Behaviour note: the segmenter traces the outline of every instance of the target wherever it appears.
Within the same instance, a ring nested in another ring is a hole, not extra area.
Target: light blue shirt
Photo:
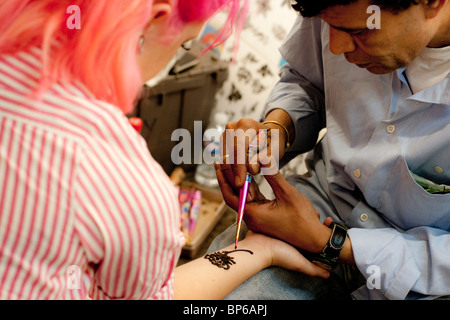
[[[268,99],[265,114],[276,108],[281,108],[288,112],[295,124],[296,137],[286,156],[288,160],[294,155],[308,151],[314,146],[319,130],[327,125],[327,147],[323,156],[326,163],[326,172],[322,172],[328,184],[327,192],[336,208],[340,220],[347,225],[357,266],[364,276],[370,266],[377,266],[381,272],[380,290],[363,288],[355,296],[365,291],[372,298],[404,299],[408,294],[439,295],[450,295],[450,194],[430,194],[413,180],[411,172],[440,184],[450,184],[450,74],[441,82],[413,95],[402,69],[386,75],[376,75],[347,62],[344,55],[333,55],[329,49],[329,26],[319,18],[299,18],[279,51],[287,63],[280,71],[281,78]]]

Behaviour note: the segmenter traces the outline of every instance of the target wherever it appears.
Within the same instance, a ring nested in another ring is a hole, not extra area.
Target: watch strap
[[[345,242],[347,235],[347,229],[345,226],[332,222],[328,227],[332,229],[332,233],[328,242],[322,252],[315,254],[308,254],[307,256],[310,261],[315,264],[327,270],[331,270],[337,267],[338,258]]]

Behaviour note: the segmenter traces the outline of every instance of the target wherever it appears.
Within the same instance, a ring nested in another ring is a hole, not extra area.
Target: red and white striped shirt
[[[179,207],[176,191],[166,174],[150,155],[145,142],[133,128],[119,109],[96,99],[81,85],[55,85],[43,95],[42,102],[30,97],[41,76],[40,50],[34,49],[12,56],[0,56],[0,299],[84,299],[88,294],[94,299],[170,299],[173,295],[173,272],[184,242],[179,226]]]

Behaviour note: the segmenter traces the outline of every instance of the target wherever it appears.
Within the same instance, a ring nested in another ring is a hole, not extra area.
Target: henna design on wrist
[[[225,270],[229,270],[231,266],[231,265],[236,264],[233,257],[227,256],[231,253],[238,252],[247,252],[253,255],[253,252],[249,250],[241,249],[236,249],[238,250],[228,251],[216,252],[211,254],[207,254],[204,258],[207,259],[214,265]]]

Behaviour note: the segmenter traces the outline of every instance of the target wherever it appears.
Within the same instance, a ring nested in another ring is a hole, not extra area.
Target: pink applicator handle
[[[252,179],[251,175],[247,173],[246,179],[244,183],[244,184],[240,190],[240,192],[238,214],[236,233],[235,244],[235,250],[237,247],[237,245],[239,238],[242,222],[246,203],[250,184]]]

